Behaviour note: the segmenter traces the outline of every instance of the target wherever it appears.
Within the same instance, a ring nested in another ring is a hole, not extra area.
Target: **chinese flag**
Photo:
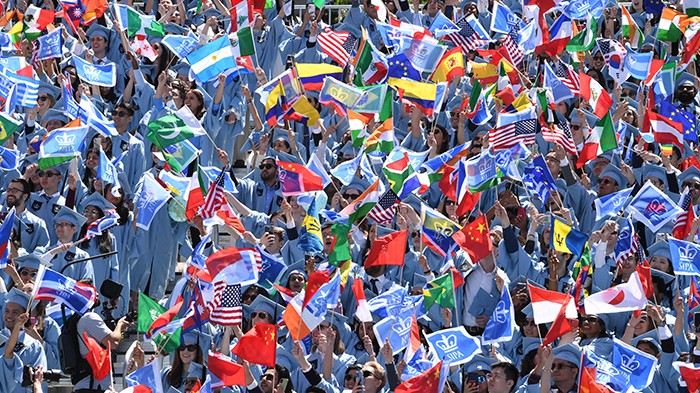
[[[221,386],[246,386],[245,374],[243,366],[233,362],[230,358],[219,353],[210,352],[208,358],[208,368],[211,373],[222,381],[223,385]]]
[[[465,251],[469,254],[473,263],[476,263],[488,255],[493,251],[487,220],[485,215],[481,215],[473,221],[457,232],[452,235],[453,240]]]
[[[541,347],[548,345],[553,342],[558,338],[569,332],[573,331],[572,327],[566,317],[566,312],[567,304],[562,305],[556,318],[552,324],[550,329],[545,337]]]
[[[689,392],[697,392],[700,388],[700,369],[691,364],[685,364],[680,366],[679,370],[683,379],[687,386]]]
[[[395,389],[395,393],[438,393],[442,390],[439,384],[442,365],[442,360],[425,372],[404,382]]]
[[[105,349],[93,339],[88,336],[86,332],[83,333],[84,342],[89,351],[86,357],[86,359],[92,370],[96,380],[101,380],[105,378],[110,374],[111,368],[111,363],[110,348]]]
[[[366,261],[364,267],[366,269],[373,266],[382,265],[394,265],[401,266],[404,264],[404,260],[408,236],[408,230],[404,230],[392,233],[385,236],[375,239],[373,243]]]
[[[242,336],[236,346],[232,349],[232,353],[236,355],[240,358],[246,360],[250,363],[262,365],[268,367],[274,367],[276,363],[276,353],[277,329],[274,324],[258,323],[255,327]]]
[[[583,367],[581,374],[579,392],[584,393],[613,393],[607,386],[597,383],[595,378],[596,370],[595,368],[587,367]]]

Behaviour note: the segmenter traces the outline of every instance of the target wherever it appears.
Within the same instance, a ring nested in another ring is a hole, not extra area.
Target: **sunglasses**
[[[187,345],[183,345],[179,347],[179,350],[182,351],[186,350],[190,352],[195,352],[197,349],[197,344],[191,344]]]
[[[261,377],[261,379],[270,380],[268,381],[273,381],[274,379],[274,375],[272,374],[263,374]]]
[[[343,194],[343,198],[347,200],[350,199],[356,199],[361,195],[359,194],[349,194],[345,193],[347,194]]]
[[[260,170],[269,169],[271,169],[275,167],[275,165],[273,164],[269,164],[270,163],[266,164],[260,164],[259,167]]]
[[[117,112],[113,112],[113,116],[120,117],[127,117],[131,115],[127,112],[121,111],[115,111]]]
[[[354,379],[355,377],[355,375],[350,374],[346,374],[344,378],[345,381],[349,381]]]
[[[459,112],[451,112],[450,115],[451,117],[455,117],[459,116]]]
[[[580,130],[582,127],[579,125],[571,125],[570,129],[571,128],[573,130]]]
[[[594,60],[599,61],[601,61],[605,59],[602,57],[594,57]]]
[[[36,277],[37,273],[36,271],[30,271],[26,269],[21,269],[23,270],[20,270],[19,274],[24,277],[29,277],[33,279]]]
[[[599,322],[599,318],[595,317],[585,317],[580,319],[582,320],[580,321],[584,322],[593,323],[597,323]]]
[[[266,319],[270,316],[268,313],[261,311],[259,312],[255,312],[251,313],[251,319],[255,319],[257,317],[261,319]]]
[[[38,101],[44,101],[48,100],[49,97],[47,96],[38,96]]]
[[[602,179],[601,179],[600,183],[603,184],[610,184],[614,182],[615,181],[609,178],[604,178]]]
[[[365,378],[372,377],[376,378],[376,377],[372,372],[365,370],[363,370],[362,373],[364,377]]]
[[[570,365],[562,363],[553,363],[551,369],[554,370],[560,370],[564,368],[575,368],[575,366]]]
[[[46,177],[50,178],[56,176],[60,176],[60,174],[59,173],[43,171],[38,171],[37,174],[38,177]]]
[[[418,232],[411,232],[411,238],[416,238],[418,236]]]
[[[457,205],[456,204],[456,202],[451,200],[445,200],[445,206]]]
[[[700,183],[695,183],[687,182],[682,184],[684,188],[686,187],[697,190],[700,190]]]
[[[536,322],[535,324],[534,320],[525,320],[523,323],[523,327],[527,327],[530,326],[534,327],[536,326]]]

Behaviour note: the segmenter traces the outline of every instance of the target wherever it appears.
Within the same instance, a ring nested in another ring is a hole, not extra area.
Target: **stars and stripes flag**
[[[350,55],[355,48],[356,38],[347,32],[336,32],[325,26],[322,33],[318,34],[318,42],[322,51],[343,67],[345,67],[349,61]]]
[[[555,122],[550,125],[546,123],[541,116],[540,120],[542,137],[545,141],[560,144],[565,150],[567,152],[573,155],[578,155],[575,143],[569,127],[566,122]]]
[[[241,325],[242,321],[241,284],[228,284],[224,281],[220,281],[215,284],[214,292],[215,294],[211,304],[211,310],[209,316],[210,322],[224,326],[228,326]]]
[[[506,48],[513,62],[516,67],[520,65],[524,58],[525,54],[523,50],[519,44],[519,38],[518,33],[520,29],[519,25],[515,24],[509,33],[504,36],[503,44]]]
[[[536,107],[531,107],[526,110],[512,114],[500,112],[496,128],[489,131],[489,144],[496,150],[508,149],[517,145],[521,141],[526,145],[534,144],[537,126]]]
[[[690,231],[692,222],[694,221],[695,217],[692,201],[692,193],[690,192],[690,188],[686,188],[681,195],[679,207],[684,211],[677,218],[674,226],[672,232],[674,238],[684,240],[688,235]]]
[[[569,88],[573,92],[575,96],[579,96],[580,84],[580,80],[577,72],[574,72],[571,66],[560,61],[555,64],[556,66],[555,70],[556,76],[560,78],[561,82]]]
[[[226,202],[224,192],[224,181],[225,168],[223,168],[215,181],[211,185],[208,191],[200,213],[201,217],[206,219],[214,217],[216,213]]]
[[[384,224],[390,222],[395,215],[398,201],[396,193],[389,188],[380,198],[378,202],[367,215],[367,217],[373,220],[378,224]]]
[[[445,35],[444,39],[451,41],[457,46],[460,46],[467,50],[474,50],[488,43],[485,37],[481,37],[468,22],[467,17],[463,17],[455,24],[461,29],[457,32]]]

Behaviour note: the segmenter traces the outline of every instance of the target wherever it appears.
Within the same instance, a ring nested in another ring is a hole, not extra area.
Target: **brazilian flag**
[[[446,272],[448,273],[435,279],[427,284],[426,288],[423,289],[424,299],[424,306],[427,311],[436,303],[445,308],[455,308],[454,288],[451,270]]]

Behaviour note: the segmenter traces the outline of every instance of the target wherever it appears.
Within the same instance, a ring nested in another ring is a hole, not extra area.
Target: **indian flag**
[[[149,131],[147,137],[155,144],[163,148],[178,142],[198,136],[205,136],[206,132],[199,121],[192,113],[185,104],[177,112],[160,118],[148,124]]]
[[[699,16],[700,16],[700,0],[684,0],[683,4],[684,6],[684,11],[688,17]]]
[[[366,124],[367,118],[349,109],[348,110],[348,119],[349,129],[351,133],[351,137],[353,142],[353,147],[358,148],[364,145],[365,141],[369,135],[366,130],[367,122]]]
[[[624,5],[621,6],[622,18],[622,28],[623,36],[629,37],[630,43],[633,49],[637,49],[642,46],[645,38],[644,34],[640,28],[636,24],[632,17]]]
[[[163,37],[165,34],[164,25],[156,21],[155,16],[149,15],[144,15],[127,5],[115,4],[117,8],[117,19],[122,29],[127,31],[129,37],[136,35],[147,35],[155,37]]]
[[[356,199],[339,213],[340,215],[349,217],[349,222],[353,222],[357,219],[365,216],[374,206],[379,200],[380,194],[379,185],[379,181],[378,179]]]
[[[593,128],[580,153],[577,167],[581,167],[587,162],[593,160],[598,156],[606,152],[617,148],[618,147],[614,129],[612,119],[608,112]]]
[[[687,15],[667,7],[663,10],[659,24],[657,35],[657,39],[660,41],[678,41],[682,35],[685,29],[681,27],[681,23],[687,18]]]
[[[22,121],[16,120],[8,114],[0,112],[0,144],[2,144],[13,134],[17,131],[22,124]]]
[[[394,148],[394,136],[393,121],[391,117],[383,122],[365,141],[365,150],[368,152],[378,150],[388,155]]]

